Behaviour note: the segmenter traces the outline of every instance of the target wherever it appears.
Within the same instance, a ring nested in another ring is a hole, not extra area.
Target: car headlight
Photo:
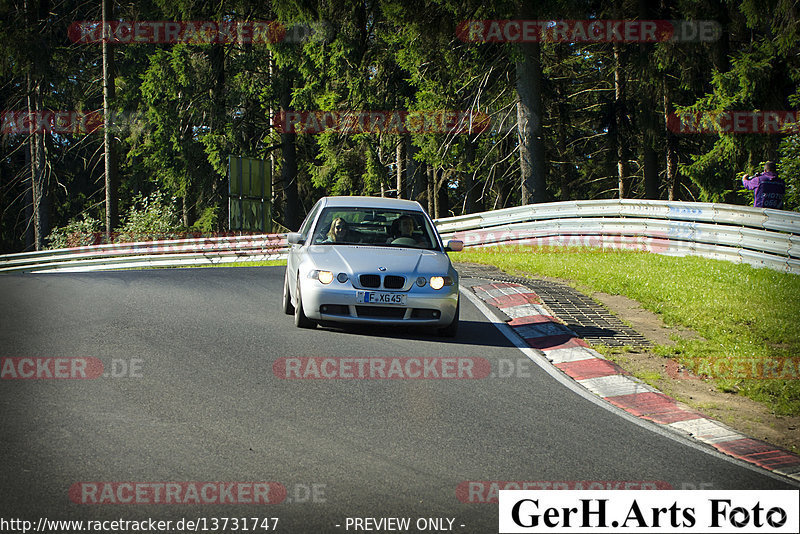
[[[321,270],[312,270],[309,276],[313,279],[317,279],[320,283],[325,284],[330,284],[333,280],[333,273],[329,271]]]
[[[436,290],[440,290],[445,286],[453,285],[452,279],[448,276],[444,277],[440,276],[434,276],[430,278],[429,284],[432,288]]]

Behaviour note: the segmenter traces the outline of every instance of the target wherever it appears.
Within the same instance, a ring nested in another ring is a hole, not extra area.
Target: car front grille
[[[359,282],[361,286],[365,288],[376,289],[381,287],[381,275],[375,274],[363,274],[359,276]],[[386,289],[391,289],[395,290],[404,288],[405,282],[405,277],[393,275],[386,275],[383,279],[383,287]]]
[[[387,275],[384,279],[384,287],[387,289],[400,289],[404,286],[405,282],[405,278],[401,276]]]
[[[362,287],[369,288],[380,288],[380,276],[375,274],[364,274],[359,276],[359,281]]]

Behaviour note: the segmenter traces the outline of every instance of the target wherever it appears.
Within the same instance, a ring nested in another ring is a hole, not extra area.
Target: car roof
[[[416,201],[400,199],[380,197],[360,196],[331,196],[321,199],[323,207],[358,207],[388,209],[394,209],[424,211],[421,205]]]

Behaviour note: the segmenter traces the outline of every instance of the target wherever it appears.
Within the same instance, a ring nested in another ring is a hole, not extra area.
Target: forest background
[[[0,5],[0,96],[3,121],[0,142],[0,253],[70,245],[70,236],[103,232],[135,238],[184,232],[228,231],[228,156],[268,159],[272,165],[272,216],[277,228],[296,230],[313,203],[324,195],[378,195],[417,199],[437,218],[531,203],[585,199],[638,198],[752,204],[752,193],[742,190],[741,175],[758,173],[766,160],[775,160],[788,186],[785,209],[800,209],[800,133],[791,121],[800,103],[800,60],[797,4],[789,0],[544,0],[539,2],[458,0],[221,1],[1,0]],[[276,121],[295,111],[418,113],[435,119],[448,111],[479,118],[480,128],[330,130],[313,132],[276,127]],[[658,39],[582,38],[574,29],[597,21],[658,21]],[[732,128],[729,113],[788,116],[782,129]],[[508,21],[541,21],[542,34],[520,43]],[[210,36],[208,29],[231,24],[264,30],[228,38]],[[181,20],[179,35],[164,35],[165,23]],[[102,42],[102,20],[112,21],[112,39]],[[146,27],[137,41],[125,27]],[[568,37],[555,31],[559,23],[570,29]],[[692,32],[688,28],[715,28],[714,33]]]

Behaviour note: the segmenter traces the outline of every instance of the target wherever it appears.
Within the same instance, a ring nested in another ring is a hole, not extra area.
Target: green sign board
[[[229,228],[233,230],[272,233],[272,213],[271,194],[272,172],[270,161],[251,158],[229,156],[228,161],[229,193]]]

